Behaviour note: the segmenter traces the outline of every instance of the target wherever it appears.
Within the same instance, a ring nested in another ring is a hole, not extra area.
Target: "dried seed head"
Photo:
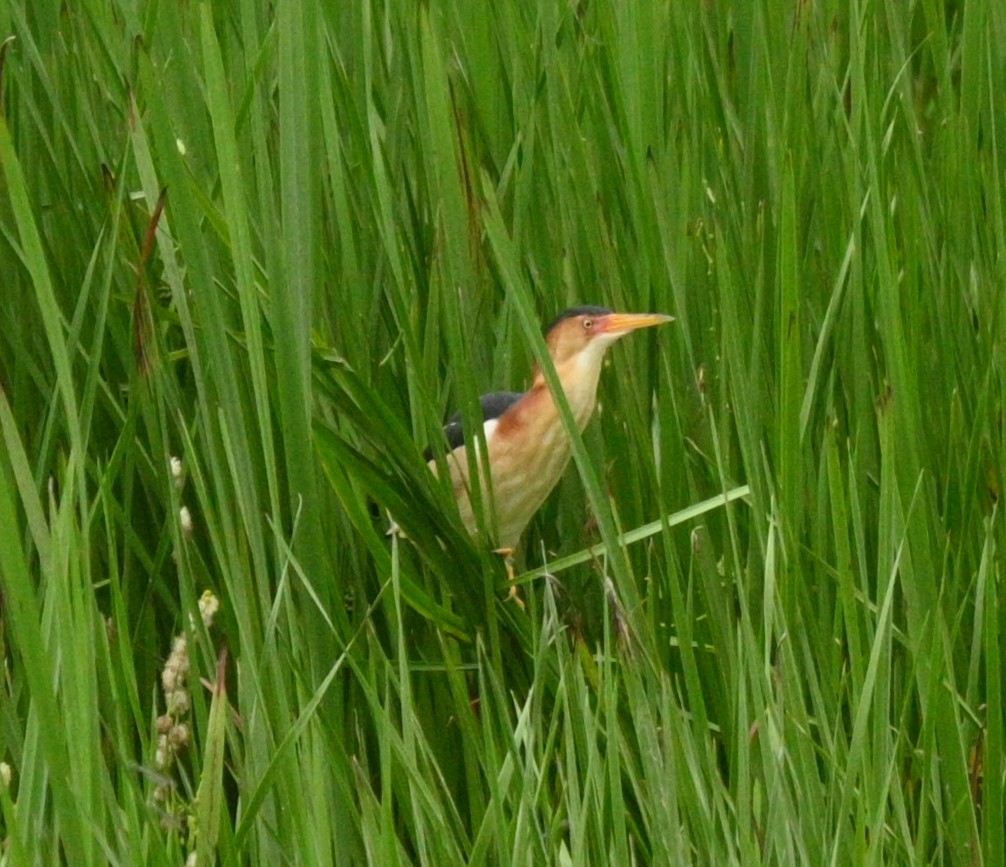
[[[191,538],[193,533],[193,523],[190,511],[187,506],[182,506],[179,511],[179,519],[181,528],[183,533],[186,538]]]
[[[163,734],[159,736],[155,753],[155,766],[160,770],[167,768],[170,764],[173,758],[173,754],[170,748],[167,735]]]
[[[171,728],[167,736],[167,742],[172,751],[176,753],[180,750],[188,746],[190,739],[190,729],[188,725],[184,723],[179,723]]]
[[[184,484],[184,467],[181,458],[176,456],[172,456],[169,461],[170,469],[176,489],[180,490]]]
[[[200,597],[198,604],[199,610],[204,624],[207,628],[211,627],[215,616],[220,606],[219,600],[215,595],[212,590],[206,589]]]

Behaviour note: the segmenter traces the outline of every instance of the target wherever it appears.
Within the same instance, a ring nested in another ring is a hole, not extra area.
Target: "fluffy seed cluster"
[[[173,637],[170,653],[161,672],[161,681],[165,710],[156,721],[157,744],[153,764],[162,777],[153,794],[155,801],[166,805],[168,816],[177,812],[169,807],[169,799],[175,789],[171,773],[179,757],[191,744],[192,730],[189,720],[192,703],[189,684],[190,666],[187,634],[183,632]],[[205,590],[198,602],[199,616],[206,629],[210,628],[220,605],[219,600],[211,590]],[[174,487],[181,492],[185,483],[185,469],[181,458],[172,456],[168,463]],[[193,521],[188,506],[182,505],[179,510],[179,523],[183,539],[191,539],[193,532]],[[198,625],[194,615],[189,623],[194,631]]]
[[[186,636],[183,632],[175,637],[172,644],[172,649],[161,675],[162,687],[165,699],[166,712],[157,719],[158,743],[155,759],[157,769],[163,771],[169,769],[174,762],[176,755],[188,745],[190,738],[190,728],[183,720],[188,716],[191,706],[191,699],[188,689],[189,661]],[[161,798],[167,793],[162,791]]]
[[[189,689],[190,662],[188,652],[188,640],[185,632],[174,636],[170,653],[161,674],[161,683],[165,704],[165,713],[158,717],[156,725],[158,738],[154,761],[156,769],[163,774],[164,781],[155,786],[154,799],[163,802],[168,798],[173,786],[168,776],[180,753],[188,747],[191,739],[191,727],[187,720],[191,709],[191,697]],[[201,618],[205,627],[210,628],[220,605],[219,600],[212,591],[206,589],[200,598],[198,605]]]
[[[168,464],[173,486],[177,491],[181,492],[185,486],[186,478],[185,468],[182,459],[176,456],[170,456]],[[181,505],[178,512],[179,526],[184,539],[191,539],[193,535],[194,524],[190,509],[185,505]],[[179,553],[176,550],[175,556],[176,560]]]
[[[205,590],[198,601],[198,607],[203,624],[208,629],[212,626],[215,616],[219,609],[220,605],[219,600],[211,590]]]
[[[161,673],[161,681],[165,710],[156,721],[156,745],[154,764],[160,779],[153,792],[153,799],[161,806],[164,826],[182,830],[190,826],[191,804],[178,797],[173,772],[180,756],[190,746],[192,735],[190,716],[192,703],[190,691],[190,660],[188,650],[188,637],[184,631],[172,638],[171,650]],[[220,601],[211,590],[205,590],[198,601],[199,618],[193,613],[190,617],[190,632],[196,633],[201,621],[203,627],[210,628],[220,607]],[[193,538],[194,525],[191,512],[186,505],[180,505],[178,512],[178,523],[182,545]],[[185,485],[185,468],[180,457],[171,457],[168,464],[174,488],[181,493]],[[196,851],[188,853],[184,867],[196,867]],[[175,563],[182,563],[182,551],[174,551]]]

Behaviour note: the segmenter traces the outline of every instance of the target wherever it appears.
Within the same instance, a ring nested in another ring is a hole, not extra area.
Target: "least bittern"
[[[481,484],[487,528],[491,527],[492,542],[499,552],[509,555],[516,547],[525,528],[560,479],[571,457],[571,444],[554,399],[541,370],[536,367],[531,388],[526,392],[501,392],[484,395],[480,400],[488,461],[477,461],[482,470]],[[573,416],[582,432],[593,413],[602,364],[607,348],[632,331],[673,321],[673,317],[660,314],[620,314],[602,307],[584,306],[564,311],[546,330],[546,343]],[[444,429],[448,445],[447,463],[463,523],[472,535],[479,531],[472,502],[467,444],[478,439],[466,436],[460,412],[449,419]],[[431,448],[425,454],[434,473],[438,472]]]

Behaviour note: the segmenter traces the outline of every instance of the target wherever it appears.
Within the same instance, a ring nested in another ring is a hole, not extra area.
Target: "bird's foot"
[[[503,556],[507,572],[507,577],[509,584],[509,590],[505,601],[514,601],[523,611],[526,605],[520,595],[519,586],[514,583],[516,577],[513,564],[514,548],[503,547],[494,550],[493,553]]]

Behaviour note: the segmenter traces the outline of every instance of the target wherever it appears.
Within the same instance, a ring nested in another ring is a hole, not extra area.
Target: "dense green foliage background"
[[[740,0],[525,3],[73,2],[11,0],[0,7],[0,37],[7,36],[0,111],[0,642],[4,662],[0,718],[0,862],[14,864],[351,863],[643,864],[1003,864],[1004,760],[1001,470],[1004,392],[1006,21],[991,0]],[[603,378],[600,416],[576,444],[576,464],[524,539],[525,611],[504,602],[502,564],[470,542],[420,455],[451,408],[473,411],[479,392],[522,385],[543,349],[540,324],[574,302],[675,314],[676,324],[620,343]],[[211,627],[196,612],[204,589],[221,603]],[[385,538],[388,512],[408,531],[409,542]]]

